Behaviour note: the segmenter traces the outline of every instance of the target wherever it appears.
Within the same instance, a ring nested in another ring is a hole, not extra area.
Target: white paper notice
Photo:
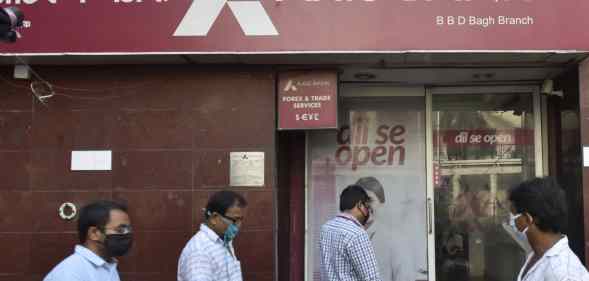
[[[103,151],[72,151],[71,158],[71,171],[110,171],[112,168],[112,151],[108,150]]]
[[[584,146],[583,149],[583,163],[584,167],[589,167],[589,148],[588,146]]]
[[[264,186],[264,152],[230,152],[230,186]]]

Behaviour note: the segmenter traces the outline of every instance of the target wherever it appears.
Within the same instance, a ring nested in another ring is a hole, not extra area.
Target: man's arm
[[[349,257],[350,257],[354,270],[358,273],[361,280],[370,281],[381,281],[378,269],[375,253],[371,241],[366,233],[362,233],[361,235],[356,235],[350,242],[347,247]]]

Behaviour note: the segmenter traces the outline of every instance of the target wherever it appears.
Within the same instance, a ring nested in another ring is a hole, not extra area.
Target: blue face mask
[[[225,222],[229,224],[229,225],[224,233],[224,235],[223,239],[225,244],[227,244],[233,240],[237,235],[239,231],[239,227],[234,223],[223,217],[222,218]]]

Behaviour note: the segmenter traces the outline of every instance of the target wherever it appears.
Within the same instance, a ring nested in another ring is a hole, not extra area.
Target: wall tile
[[[220,148],[252,146],[272,146],[275,129],[274,82],[270,74],[221,74],[217,77],[210,77],[202,87],[205,94],[196,96],[194,121],[195,125],[195,147],[210,148]],[[221,79],[225,81],[216,83],[215,79]],[[220,124],[219,120],[229,120]]]
[[[64,232],[68,231],[73,232],[77,232],[77,218],[73,220],[67,221],[60,218],[58,212],[59,208],[63,203],[68,202],[74,203],[78,209],[78,214],[82,207],[94,201],[101,200],[112,200],[112,192],[32,192],[32,200],[33,230],[37,232]]]
[[[274,278],[274,276],[272,272],[262,272],[258,273],[250,273],[246,275],[244,275],[243,280],[244,281],[272,281]]]
[[[30,190],[30,176],[31,172],[30,157],[30,152],[0,152],[0,180],[0,191],[13,189],[20,190]]]
[[[0,112],[0,150],[25,150],[30,149],[31,145],[32,123],[32,112]]]
[[[270,280],[273,271],[272,198],[274,136],[275,132],[274,79],[271,72],[242,72],[195,70],[194,66],[110,66],[79,67],[75,66],[40,67],[36,70],[68,96],[53,96],[45,105],[33,100],[28,89],[11,89],[0,100],[0,150],[25,150],[18,152],[0,152],[0,214],[0,231],[15,231],[19,234],[0,234],[0,250],[8,255],[0,258],[0,280],[40,281],[53,266],[72,253],[77,240],[76,221],[65,222],[58,218],[57,209],[63,201],[72,201],[79,206],[99,198],[122,200],[129,204],[132,223],[137,231],[136,249],[120,264],[124,281],[176,281],[176,265],[181,249],[198,228],[202,215],[201,211],[212,192],[229,187],[229,151],[266,151],[266,186],[258,188],[234,187],[250,201],[246,223],[236,242],[238,253],[244,262],[245,280]],[[113,170],[106,172],[70,172],[71,149],[84,150],[113,149]],[[29,240],[28,247],[19,247],[22,239]],[[25,258],[15,269],[13,261]],[[28,83],[14,82],[26,87]]]
[[[118,112],[115,121],[115,147],[119,149],[192,149],[192,133],[191,114],[188,110],[186,112],[174,110],[151,110],[147,111],[131,110],[123,110]]]
[[[33,228],[32,204],[32,196],[31,192],[25,191],[4,191],[0,193],[0,217],[0,232],[31,232]]]
[[[115,152],[113,156],[113,167],[115,175],[114,182],[115,189],[150,189],[157,188],[192,189],[192,158],[191,152],[181,151],[135,151],[131,152]]]
[[[22,273],[26,273],[30,269],[31,263],[30,257],[31,249],[32,235],[20,233],[16,234],[4,234],[0,233],[0,251],[2,254],[2,258],[0,258],[0,272],[4,274]]]
[[[32,156],[33,161],[32,178],[32,190],[111,190],[113,180],[111,171],[71,171],[71,150],[41,150],[39,151],[33,151]]]
[[[0,98],[0,110],[23,111],[32,111],[32,106],[33,98],[30,92],[29,81],[18,80],[13,78],[13,66],[1,66],[5,69],[0,69],[0,84],[2,88],[2,95]]]
[[[237,255],[241,262],[244,274],[247,274],[255,272],[273,272],[274,254],[273,249],[274,245],[273,240],[273,234],[271,230],[267,231],[248,231],[240,232],[235,241],[234,247],[235,246]]]
[[[32,281],[34,280],[33,277],[28,274],[7,274],[5,275],[0,275],[0,281]]]
[[[268,190],[271,188],[273,181],[273,162],[274,154],[270,151],[272,150],[252,148],[236,148],[232,150],[205,150],[194,152],[194,160],[195,164],[194,179],[195,189],[206,189],[217,188],[221,189],[228,188],[230,183],[230,152],[265,152],[264,159],[264,187],[254,187],[254,189],[261,189]],[[245,187],[236,187],[240,189]]]
[[[127,202],[133,226],[138,231],[176,231],[191,232],[192,206],[191,191],[143,191],[139,192],[133,191],[115,191],[112,198],[123,202]]]
[[[77,233],[56,233],[52,234],[46,233],[35,233],[32,238],[31,263],[31,273],[43,275],[47,274],[51,269],[65,258],[73,253],[75,246],[78,242]]]
[[[32,144],[35,149],[69,149],[72,145],[73,142],[71,128],[72,130],[72,114],[68,107],[63,105],[62,103],[58,103],[54,100],[51,106],[44,106],[40,105],[35,108],[35,112],[33,116],[32,135]]]
[[[195,166],[194,178],[195,188],[226,188],[229,184],[229,155],[228,151],[214,150],[206,151],[195,152],[194,154],[195,162],[199,164]],[[199,183],[199,185],[195,184]]]
[[[75,150],[113,150],[114,112],[109,110],[101,111],[88,111],[76,110],[71,113],[71,119],[72,127],[71,131],[72,137],[72,145]]]
[[[273,215],[274,211],[273,204],[274,196],[272,191],[255,191],[251,189],[245,192],[241,192],[244,196],[248,203],[247,209],[246,218],[243,225],[245,231],[252,229],[261,228],[272,229],[273,223]]]

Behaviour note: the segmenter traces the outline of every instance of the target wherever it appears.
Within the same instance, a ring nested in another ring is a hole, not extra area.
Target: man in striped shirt
[[[221,191],[212,195],[207,204],[204,210],[206,222],[200,226],[200,230],[187,244],[183,250],[179,260],[177,278],[178,281],[242,281],[242,273],[240,263],[236,256],[232,243],[243,221],[247,204],[246,200],[240,195],[231,191]]]
[[[362,187],[358,185],[350,185],[344,189],[340,196],[340,209],[341,213],[334,218],[330,220],[321,227],[320,238],[320,257],[321,261],[320,268],[322,281],[381,281],[378,270],[376,258],[372,244],[364,227],[368,221],[372,211],[370,205],[370,198]]]

